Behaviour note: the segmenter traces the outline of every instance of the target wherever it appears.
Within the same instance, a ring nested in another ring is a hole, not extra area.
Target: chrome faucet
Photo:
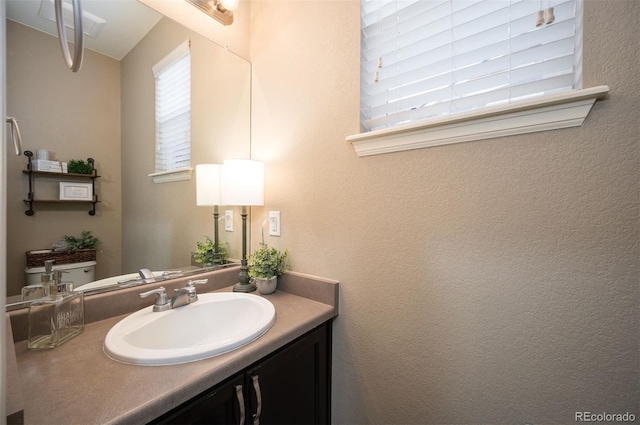
[[[117,281],[119,287],[124,288],[149,283],[154,283],[154,282],[167,279],[167,276],[159,277],[157,279],[149,269],[139,269],[139,277],[133,277],[128,279]]]
[[[154,276],[152,272],[148,269],[144,268],[139,270],[139,274],[142,279],[152,279]]]
[[[172,309],[187,305],[191,303],[190,295],[190,291],[186,288],[182,288],[174,290],[174,294],[170,302],[170,306]]]
[[[204,284],[208,282],[208,279],[202,279],[200,280],[189,280],[184,288],[176,289],[172,298],[169,301],[165,288],[162,287],[139,294],[140,298],[145,298],[150,295],[155,294],[156,298],[153,308],[154,313],[180,307],[197,301],[198,299],[194,284]]]
[[[184,288],[174,290],[174,295],[171,301],[171,308],[175,308],[179,307],[198,301],[197,293],[194,284],[204,284],[208,282],[208,279],[203,279],[201,280],[189,280]]]

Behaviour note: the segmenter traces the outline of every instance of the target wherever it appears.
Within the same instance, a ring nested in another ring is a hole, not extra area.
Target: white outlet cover
[[[225,226],[224,224],[225,231],[229,232],[233,232],[233,211],[231,210],[225,210],[224,220]]]
[[[269,214],[269,235],[272,236],[281,236],[281,228],[280,211],[270,211]]]

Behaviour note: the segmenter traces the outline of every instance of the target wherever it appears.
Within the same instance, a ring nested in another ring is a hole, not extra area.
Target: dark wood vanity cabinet
[[[331,322],[329,321],[261,360],[235,376],[193,398],[152,422],[154,424],[283,424],[330,424],[331,327]]]
[[[245,374],[245,385],[249,391],[247,403],[249,414],[249,423],[253,423],[253,415],[260,411],[260,424],[325,424],[330,422],[329,414],[330,374],[330,327],[326,325],[313,331],[271,357],[266,359],[248,370]]]
[[[206,391],[157,419],[151,422],[151,424],[239,424],[241,415],[240,406],[240,401],[243,401],[244,397],[243,376],[235,376],[235,377],[216,387]]]

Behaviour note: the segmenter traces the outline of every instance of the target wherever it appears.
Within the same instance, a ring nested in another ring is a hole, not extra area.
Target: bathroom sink
[[[220,292],[214,293],[198,294],[198,301],[185,306],[161,312],[153,312],[151,306],[138,311],[121,320],[107,334],[104,344],[104,351],[108,357],[121,362],[138,365],[170,365],[191,362],[211,357],[231,351],[249,343],[262,335],[271,327],[275,320],[275,309],[272,303],[266,299],[253,294]]]

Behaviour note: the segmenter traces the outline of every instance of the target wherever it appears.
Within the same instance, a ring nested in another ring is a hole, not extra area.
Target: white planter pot
[[[258,278],[254,278],[253,280],[257,287],[258,292],[265,295],[275,292],[277,285],[277,276],[273,276],[272,278],[266,279]]]

